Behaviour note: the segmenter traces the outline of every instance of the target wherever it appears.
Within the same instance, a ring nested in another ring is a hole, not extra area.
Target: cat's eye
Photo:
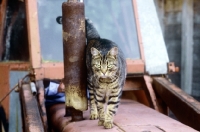
[[[97,64],[95,65],[98,69],[99,68],[102,66]]]
[[[109,65],[106,67],[111,68],[115,65]]]

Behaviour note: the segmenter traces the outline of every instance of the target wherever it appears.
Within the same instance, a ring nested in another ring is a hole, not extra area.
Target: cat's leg
[[[94,96],[94,91],[92,87],[90,86],[88,86],[89,93],[90,97],[90,118],[91,120],[95,120],[98,119],[98,113],[96,104]]]
[[[105,96],[104,92],[99,89],[95,91],[95,99],[97,106],[98,113],[99,117],[98,125],[101,126],[104,124],[105,116],[104,108],[105,104]]]
[[[98,125],[101,126],[104,124],[105,116],[104,107],[104,103],[102,102],[95,102],[97,103],[97,107],[99,115],[99,118]]]
[[[117,88],[118,89],[114,89],[109,96],[109,99],[108,99],[106,111],[104,123],[104,128],[109,129],[113,127],[113,121],[114,115],[115,115],[119,105],[120,101],[120,97],[122,93],[122,90]]]

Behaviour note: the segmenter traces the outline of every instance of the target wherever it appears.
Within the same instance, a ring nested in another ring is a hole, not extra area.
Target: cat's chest
[[[117,87],[118,87],[118,83],[117,82],[114,82],[110,83],[99,83],[99,86],[97,86],[101,89],[103,89],[107,91],[114,89]]]

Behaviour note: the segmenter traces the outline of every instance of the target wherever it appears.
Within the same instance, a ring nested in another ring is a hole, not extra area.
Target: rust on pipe
[[[63,20],[62,18],[63,28],[63,40],[64,62],[64,78],[63,82],[65,86],[65,91],[66,99],[65,103],[67,108],[69,108],[73,111],[70,112],[77,114],[77,110],[82,111],[87,110],[87,105],[86,78],[86,74],[85,53],[86,44],[85,39],[85,23],[84,8],[84,4],[79,2],[64,2],[62,5],[62,12]],[[81,117],[71,117],[74,119],[79,119],[83,117]],[[82,116],[79,111],[77,116]],[[74,116],[73,114],[71,115]]]

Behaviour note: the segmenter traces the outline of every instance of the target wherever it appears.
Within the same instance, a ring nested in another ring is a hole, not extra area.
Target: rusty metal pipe
[[[86,44],[85,31],[85,24],[84,7],[84,3],[76,2],[64,2],[62,5],[62,13],[63,19],[62,17],[63,31],[63,40],[64,62],[64,78],[63,82],[65,86],[65,91],[66,99],[65,103],[67,108],[65,109],[70,108],[72,115],[72,119],[83,120],[82,116],[81,111],[87,110],[87,102],[86,81],[86,74],[85,53]]]
[[[29,132],[45,132],[44,128],[40,114],[38,107],[38,104],[36,98],[32,93],[30,84],[22,84],[22,87],[20,89],[20,96],[22,108],[23,117],[24,131]]]

